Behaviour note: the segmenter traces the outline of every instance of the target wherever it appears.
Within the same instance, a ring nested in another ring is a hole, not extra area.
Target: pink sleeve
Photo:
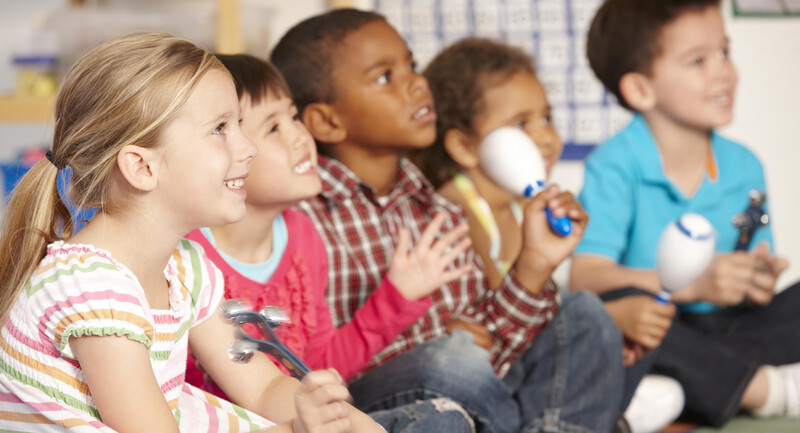
[[[334,327],[326,297],[328,282],[328,267],[326,250],[322,240],[311,221],[304,215],[300,214],[308,225],[300,230],[308,236],[304,243],[303,252],[310,270],[315,298],[317,329],[310,340],[303,359],[311,369],[335,368],[346,381],[352,378],[368,364],[372,357],[393,341],[401,331],[413,323],[431,307],[432,302],[428,297],[418,301],[410,301],[404,298],[392,283],[386,278],[360,309],[356,311],[352,320],[338,329]]]
[[[394,340],[400,332],[413,323],[429,309],[432,303],[428,297],[418,301],[410,301],[405,299],[388,279],[384,279],[381,285],[355,314],[352,320],[338,329],[334,328],[331,318],[329,308],[324,296],[324,290],[320,292],[317,313],[318,331],[310,342],[305,357],[311,369],[335,368],[345,380],[349,380],[365,367],[373,356]]]

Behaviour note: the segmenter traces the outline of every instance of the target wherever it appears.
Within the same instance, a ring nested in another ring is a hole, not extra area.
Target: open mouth
[[[720,106],[725,106],[730,104],[732,99],[730,93],[722,93],[714,95],[709,98],[709,102],[713,105]]]
[[[417,120],[427,115],[432,112],[431,108],[428,104],[415,112],[412,116],[412,120]]]
[[[238,190],[242,188],[244,184],[244,179],[240,178],[241,179],[236,179],[226,180],[225,183],[226,186],[231,189]]]
[[[310,159],[307,159],[295,165],[295,166],[293,170],[295,174],[304,174],[312,170],[315,166]]]

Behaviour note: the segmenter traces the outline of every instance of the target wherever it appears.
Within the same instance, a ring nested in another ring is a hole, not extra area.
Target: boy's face
[[[709,7],[701,11],[686,12],[664,27],[659,38],[660,54],[653,62],[651,76],[649,80],[656,99],[655,109],[675,123],[701,129],[709,129],[728,124],[732,119],[732,109],[737,79],[737,73],[728,55],[728,39],[725,33],[723,21],[718,7]]]
[[[501,76],[487,76],[487,87],[483,94],[484,108],[474,121],[476,144],[480,142],[488,133],[502,126],[516,126],[522,129],[536,144],[541,153],[546,166],[546,172],[549,177],[553,165],[559,160],[563,148],[563,144],[551,121],[551,108],[548,102],[543,87],[534,75],[526,71],[521,71],[513,74],[510,78],[500,81]]]
[[[435,139],[436,130],[435,124],[436,118],[432,96],[425,78],[416,72],[413,56],[398,33],[386,21],[374,21],[348,34],[337,49],[333,72],[335,100],[331,105],[338,115],[346,129],[346,143],[362,147],[404,149],[429,146]]]
[[[313,139],[298,116],[298,112],[292,100],[284,96],[278,97],[271,91],[257,103],[253,105],[248,94],[240,100],[242,111],[242,129],[258,148],[259,154],[250,164],[250,174],[245,187],[247,192],[247,205],[264,208],[285,208],[307,198],[315,196],[321,189],[321,183],[317,171],[317,157],[315,144]]]

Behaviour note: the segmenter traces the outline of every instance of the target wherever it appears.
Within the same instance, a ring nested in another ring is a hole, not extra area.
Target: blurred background
[[[226,53],[247,52],[265,59],[276,40],[296,22],[334,7],[355,7],[381,11],[406,39],[422,68],[441,48],[468,34],[500,39],[523,48],[536,59],[540,75],[554,109],[554,121],[567,146],[562,162],[555,167],[553,181],[578,194],[583,182],[583,159],[594,146],[626,123],[630,115],[619,107],[592,76],[585,59],[585,30],[600,0],[2,0],[0,19],[0,165],[5,194],[26,165],[41,158],[52,136],[52,101],[61,75],[86,50],[108,39],[136,31],[155,30],[168,32],[193,41],[204,48]],[[734,122],[720,132],[748,146],[759,156],[766,170],[773,228],[778,253],[787,257],[792,265],[779,282],[781,289],[800,278],[800,209],[796,169],[800,164],[800,73],[800,0],[723,0],[723,11],[731,41],[732,56],[740,75]],[[566,266],[555,274],[560,284],[566,283]]]

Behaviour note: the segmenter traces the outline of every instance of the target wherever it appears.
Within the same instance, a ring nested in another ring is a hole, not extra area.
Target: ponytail
[[[0,239],[0,324],[3,320],[35,269],[46,253],[46,247],[50,243],[72,234],[72,222],[68,208],[59,195],[57,181],[60,171],[46,158],[35,164],[22,178],[16,186],[2,218],[3,235]]]

